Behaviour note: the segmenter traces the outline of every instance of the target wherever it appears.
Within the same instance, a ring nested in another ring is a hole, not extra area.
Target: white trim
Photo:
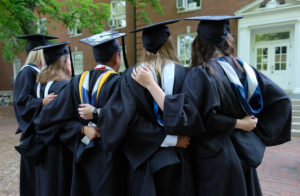
[[[176,0],[176,5],[177,13],[182,13],[195,11],[203,9],[202,8],[202,1],[204,0],[199,0],[200,6],[192,7],[191,6],[189,9],[188,4],[187,0],[183,0],[183,2],[181,3],[186,4],[181,7],[178,7],[178,0]],[[197,2],[192,2],[195,3],[197,4]]]

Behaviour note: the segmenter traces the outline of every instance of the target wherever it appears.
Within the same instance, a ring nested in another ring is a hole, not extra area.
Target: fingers
[[[89,104],[79,104],[80,109],[81,108],[84,108],[89,106]]]

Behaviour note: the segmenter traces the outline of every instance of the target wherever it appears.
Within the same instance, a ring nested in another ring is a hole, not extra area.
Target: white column
[[[291,61],[293,69],[291,70],[294,70],[292,74],[293,74],[293,78],[294,82],[293,86],[292,93],[296,94],[300,94],[300,57],[300,19],[298,19],[295,25],[294,41],[293,46],[293,50],[294,48],[292,55],[293,53],[292,63]]]
[[[250,63],[250,59],[251,43],[250,29],[248,27],[244,27],[242,28],[238,27],[238,39],[237,52],[237,56],[246,62]]]

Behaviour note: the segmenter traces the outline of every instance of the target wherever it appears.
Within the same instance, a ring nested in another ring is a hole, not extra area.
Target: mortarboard
[[[196,20],[201,22],[198,25],[197,30],[198,34],[201,39],[213,44],[218,44],[223,42],[229,32],[229,19],[239,19],[243,17],[241,16],[198,16],[194,17],[190,17],[183,20]]]
[[[142,38],[144,47],[148,52],[156,54],[156,53],[165,43],[168,39],[170,35],[170,31],[168,27],[165,25],[170,24],[180,21],[179,19],[174,19],[176,20],[169,20],[153,24],[134,30],[129,33],[133,33],[144,30],[143,31]]]
[[[65,46],[71,42],[69,41],[64,41],[66,42],[62,42],[48,45],[42,46],[41,46],[34,48],[34,51],[38,50],[43,49],[43,51],[45,59],[47,66],[51,65],[52,64],[62,56],[66,54],[70,54],[71,55],[69,50],[67,46]]]
[[[58,39],[58,37],[46,35],[36,34],[27,34],[29,35],[17,36],[18,39],[24,39],[28,40],[28,41],[25,48],[26,48],[26,52],[28,53],[33,49],[39,46],[51,44],[48,40],[53,39]]]
[[[120,45],[117,39],[118,38],[122,37],[123,53],[124,62],[127,69],[128,65],[125,52],[124,41],[124,37],[127,33],[122,33],[117,31],[111,30],[110,31],[106,31],[86,38],[80,40],[80,42],[87,44],[93,47],[93,54],[96,61],[97,62],[105,62],[109,61],[113,54],[120,51],[121,49]]]

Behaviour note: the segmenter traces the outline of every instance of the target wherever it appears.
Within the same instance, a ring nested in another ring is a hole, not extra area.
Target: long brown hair
[[[40,73],[37,77],[37,82],[42,84],[46,84],[48,82],[52,80],[55,81],[68,80],[70,79],[70,75],[68,74],[67,69],[65,65],[70,57],[70,55],[68,54],[62,56],[52,64],[47,66],[47,68],[46,68],[40,72]]]
[[[213,74],[213,68],[209,66],[205,65],[214,57],[217,57],[217,54],[220,53],[224,54],[225,56],[229,56],[233,61],[235,65],[239,69],[243,71],[243,70],[239,64],[236,60],[236,49],[234,43],[234,39],[231,34],[228,34],[226,38],[222,43],[215,45],[207,42],[203,40],[197,35],[192,44],[191,64],[190,67],[197,67],[195,66],[201,65],[205,67],[210,70],[210,73]]]
[[[170,36],[169,38],[163,46],[158,50],[156,54],[155,54],[148,52],[144,49],[143,55],[141,60],[145,65],[146,67],[151,68],[151,67],[155,69],[156,71],[157,77],[159,81],[161,80],[161,75],[163,67],[169,62],[167,61],[179,62],[179,60],[176,54],[175,48],[171,38]],[[160,82],[159,83],[160,86]]]

